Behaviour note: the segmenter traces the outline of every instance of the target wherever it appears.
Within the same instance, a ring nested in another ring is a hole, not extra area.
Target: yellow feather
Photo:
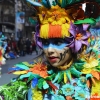
[[[54,21],[53,18],[48,18],[48,22],[50,22],[50,23]]]
[[[67,81],[66,71],[65,73],[64,71],[64,83],[68,82]]]
[[[45,24],[41,26],[40,33],[40,37],[43,38],[47,39],[48,37],[49,28],[49,24]]]
[[[70,35],[69,31],[68,33],[69,28],[69,24],[65,23],[67,24],[62,24],[62,29],[61,34],[62,32],[62,37],[66,37],[64,36],[69,37]]]
[[[40,21],[42,22],[43,20],[43,18],[41,14],[39,14]]]
[[[62,25],[62,22],[61,21],[57,21],[58,25]]]
[[[54,21],[50,24],[54,25],[57,25],[57,21]]]
[[[13,72],[13,74],[18,75],[22,74],[26,74],[28,72],[26,71],[15,71],[17,72]]]

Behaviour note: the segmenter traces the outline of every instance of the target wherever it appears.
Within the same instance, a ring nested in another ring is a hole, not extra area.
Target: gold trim
[[[73,58],[69,63],[68,65],[62,66],[57,67],[62,70],[65,70],[71,66],[73,62]]]

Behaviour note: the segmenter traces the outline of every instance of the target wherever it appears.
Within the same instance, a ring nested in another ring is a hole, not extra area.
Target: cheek
[[[43,52],[44,52],[46,56],[48,52],[46,51],[48,50],[43,48]]]
[[[68,47],[66,47],[59,53],[60,57],[60,60],[68,59],[70,56],[71,55],[70,50]]]
[[[65,59],[70,59],[72,55],[71,54],[71,50],[70,49],[66,49],[65,54]]]

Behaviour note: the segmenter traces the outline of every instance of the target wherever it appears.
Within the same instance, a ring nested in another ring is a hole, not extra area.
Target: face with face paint
[[[47,59],[53,67],[56,67],[60,69],[60,66],[63,66],[68,65],[71,60],[71,51],[69,47],[67,47],[68,43],[63,39],[59,38],[54,38],[50,39],[42,39],[42,41],[43,49]]]

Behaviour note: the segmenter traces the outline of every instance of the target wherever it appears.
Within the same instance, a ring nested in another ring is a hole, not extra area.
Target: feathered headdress
[[[88,31],[90,25],[94,25],[96,22],[95,18],[97,18],[100,13],[96,13],[95,10],[100,9],[100,8],[97,2],[99,1],[94,2],[89,0],[26,0],[27,2],[32,4],[36,12],[36,16],[32,17],[29,18],[30,22],[36,25],[36,38],[37,44],[41,47],[42,47],[42,43],[39,40],[39,38],[45,38],[43,39],[54,38],[64,38],[69,42],[69,46],[72,50],[73,52],[77,52],[81,50],[84,46],[88,46],[89,44],[90,33],[89,30]],[[85,6],[82,5],[84,4]],[[95,17],[94,15],[95,12]]]

